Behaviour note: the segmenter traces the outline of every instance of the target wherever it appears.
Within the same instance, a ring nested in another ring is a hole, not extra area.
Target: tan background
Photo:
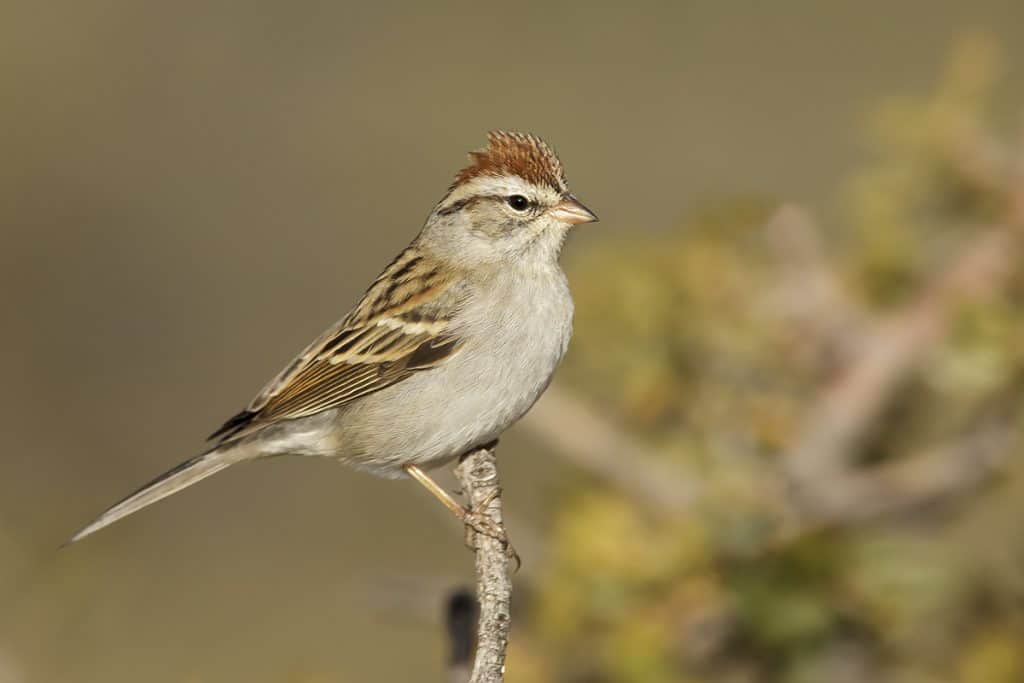
[[[702,198],[740,190],[805,202],[827,214],[832,183],[858,159],[857,128],[867,105],[883,94],[924,87],[933,80],[954,37],[975,26],[993,32],[1005,50],[1010,82],[1022,83],[1024,6],[1020,2],[784,3],[522,3],[518,5],[382,3],[371,6],[263,1],[245,3],[15,2],[0,7],[0,310],[3,314],[0,473],[0,680],[57,681],[283,681],[326,672],[324,680],[439,681],[442,643],[434,601],[470,568],[457,531],[425,495],[406,483],[381,482],[325,462],[269,461],[224,474],[60,554],[55,546],[103,507],[200,448],[201,438],[237,409],[312,336],[345,311],[383,264],[409,240],[469,150],[495,126],[535,131],[558,146],[577,194],[603,218],[576,242],[611,232],[659,230]],[[543,529],[545,498],[558,493],[563,471],[514,430],[502,447],[511,512]]]

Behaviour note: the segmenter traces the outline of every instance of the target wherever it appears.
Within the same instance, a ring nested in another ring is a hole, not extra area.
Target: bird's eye
[[[512,195],[507,198],[508,205],[513,209],[517,211],[525,211],[530,206],[530,202],[526,197],[516,194],[518,195]]]

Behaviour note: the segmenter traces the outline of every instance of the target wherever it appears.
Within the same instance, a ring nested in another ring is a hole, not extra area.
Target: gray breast
[[[569,343],[572,323],[572,303],[564,276],[558,268],[532,276],[524,287],[523,279],[509,276],[492,281],[475,291],[458,319],[457,334],[465,340],[460,351],[442,366],[419,374],[366,398],[342,411],[337,418],[338,436],[337,457],[354,466],[385,476],[399,476],[403,464],[435,465],[450,460],[474,446],[492,440],[525,413],[546,388]]]

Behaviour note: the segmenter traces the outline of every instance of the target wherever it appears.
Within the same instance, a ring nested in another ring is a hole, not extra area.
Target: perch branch
[[[504,679],[504,663],[510,627],[510,607],[511,581],[506,543],[496,538],[470,531],[472,545],[475,551],[475,562],[477,582],[477,596],[480,610],[477,631],[477,646],[470,683],[501,683]],[[504,530],[499,479],[493,447],[474,450],[464,457],[454,471],[472,508],[479,509],[491,519],[499,530]]]

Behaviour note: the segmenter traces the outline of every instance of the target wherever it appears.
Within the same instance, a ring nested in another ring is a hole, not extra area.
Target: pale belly
[[[264,442],[266,454],[316,455],[336,458],[348,465],[386,477],[403,477],[402,465],[415,464],[426,467],[439,465],[494,439],[529,410],[547,386],[568,345],[572,324],[572,303],[563,275],[556,271],[548,283],[548,291],[524,291],[513,282],[504,290],[492,291],[487,302],[477,302],[475,321],[463,321],[462,335],[466,340],[461,349],[441,366],[420,373],[347,406],[292,422]]]

